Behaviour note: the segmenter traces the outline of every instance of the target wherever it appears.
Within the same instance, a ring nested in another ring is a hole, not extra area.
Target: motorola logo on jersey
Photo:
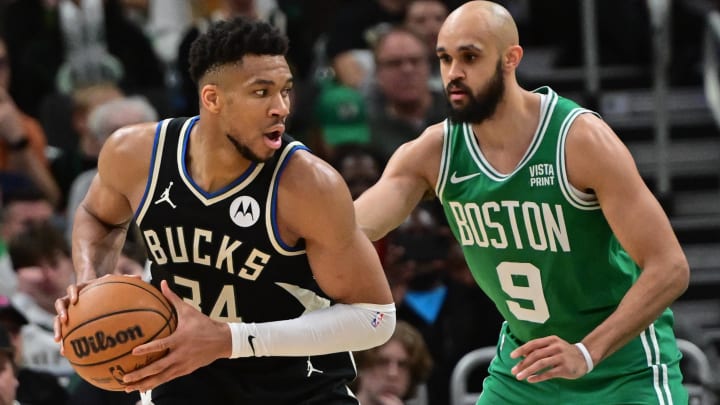
[[[249,227],[255,224],[258,220],[260,216],[260,207],[258,202],[253,198],[249,196],[240,196],[231,203],[229,210],[230,217],[235,224],[241,227]]]

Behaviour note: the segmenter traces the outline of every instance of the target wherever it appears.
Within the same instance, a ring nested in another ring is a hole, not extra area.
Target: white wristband
[[[575,345],[580,351],[585,359],[587,370],[586,374],[591,372],[593,370],[594,366],[593,361],[591,357],[589,352],[586,347],[582,342],[575,343]]]
[[[246,339],[242,337],[246,334],[245,333],[244,323],[228,323],[230,330],[231,335],[232,351],[230,357],[231,359],[240,357],[242,346],[242,342]]]

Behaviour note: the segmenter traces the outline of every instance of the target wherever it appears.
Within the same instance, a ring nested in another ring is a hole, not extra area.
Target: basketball
[[[122,378],[125,374],[149,364],[165,355],[167,353],[156,353],[140,356],[133,356],[132,351],[136,346],[171,335],[177,325],[177,318],[172,306],[157,288],[137,278],[118,275],[109,275],[96,280],[81,290],[77,303],[68,307],[68,322],[62,326],[63,344],[64,354],[79,376],[96,387],[111,391],[124,391]]]

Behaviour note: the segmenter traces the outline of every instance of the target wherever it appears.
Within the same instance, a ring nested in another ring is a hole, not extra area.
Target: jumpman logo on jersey
[[[170,190],[173,184],[172,180],[168,186],[163,192],[158,200],[157,200],[153,203],[156,205],[163,202],[167,202],[175,210],[176,206],[170,199]]]
[[[322,374],[325,372],[321,371],[323,370],[315,369],[310,359],[310,357],[308,357],[307,362],[307,377],[310,378],[313,372],[320,374]]]

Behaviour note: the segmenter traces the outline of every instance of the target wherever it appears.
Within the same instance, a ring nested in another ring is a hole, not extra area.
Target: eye
[[[438,59],[443,63],[449,63],[451,60],[450,56],[446,54],[440,54],[442,55],[438,55]]]
[[[266,89],[259,89],[261,90],[256,90],[255,89],[254,94],[260,97],[264,97],[268,94],[268,90]]]
[[[289,87],[284,89],[281,92],[283,97],[288,97],[292,91],[293,89]]]
[[[465,54],[463,57],[463,59],[467,62],[472,62],[476,60],[477,58],[478,57],[474,54]]]

